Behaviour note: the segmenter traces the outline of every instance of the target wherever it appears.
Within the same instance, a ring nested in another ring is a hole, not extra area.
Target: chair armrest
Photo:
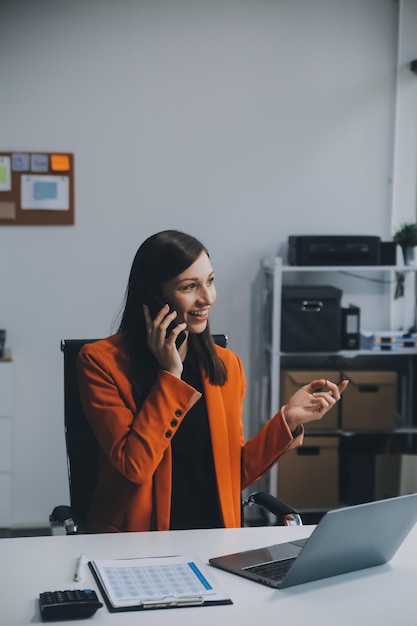
[[[49,517],[50,522],[53,524],[62,525],[65,529],[67,535],[78,534],[78,526],[74,520],[72,511],[71,507],[64,505],[60,505],[55,507]]]
[[[293,525],[299,526],[303,525],[301,517],[296,510],[284,501],[280,500],[268,493],[260,491],[252,494],[247,498],[249,499],[243,501],[243,506],[249,506],[260,505],[280,519],[284,525],[288,526]]]

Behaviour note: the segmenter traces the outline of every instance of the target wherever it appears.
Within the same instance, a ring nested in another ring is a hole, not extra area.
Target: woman
[[[237,527],[241,525],[241,491],[256,481],[275,464],[283,453],[302,444],[304,422],[321,418],[339,399],[348,382],[338,385],[327,380],[328,392],[318,391],[326,384],[326,380],[317,380],[300,389],[262,429],[257,436],[244,443],[242,422],[242,406],[245,390],[245,377],[239,356],[214,344],[208,322],[209,312],[216,299],[213,268],[206,248],[195,238],[181,232],[169,230],[152,235],[138,249],[130,272],[125,305],[118,332],[114,336],[83,346],[78,361],[80,390],[84,408],[100,446],[101,467],[91,506],[87,529],[91,532],[110,532],[222,527]],[[160,298],[163,302],[155,307],[155,298]]]

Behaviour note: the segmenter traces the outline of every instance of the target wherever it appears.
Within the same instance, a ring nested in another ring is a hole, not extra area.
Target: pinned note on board
[[[30,168],[30,157],[28,153],[12,153],[12,170],[17,171],[28,171]]]
[[[0,191],[11,191],[11,161],[10,156],[0,156]]]
[[[51,171],[68,171],[70,168],[70,161],[68,155],[64,154],[51,154]]]
[[[49,158],[47,154],[41,154],[35,153],[31,155],[31,165],[30,169],[34,172],[49,172]]]
[[[0,219],[8,220],[12,220],[16,219],[16,206],[14,202],[1,202],[0,200]]]
[[[27,210],[69,210],[69,180],[68,176],[60,176],[26,175],[21,177],[21,208]]]

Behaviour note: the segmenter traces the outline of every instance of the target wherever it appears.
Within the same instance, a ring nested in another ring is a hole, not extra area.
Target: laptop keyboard
[[[254,574],[259,575],[264,577],[278,582],[282,580],[287,572],[289,570],[295,559],[296,558],[290,558],[282,560],[269,562],[245,568],[244,569]]]

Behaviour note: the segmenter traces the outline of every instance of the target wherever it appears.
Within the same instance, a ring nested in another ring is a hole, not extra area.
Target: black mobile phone
[[[166,303],[159,294],[152,290],[153,289],[148,288],[146,298],[146,304],[148,305],[151,316],[153,320]],[[185,331],[181,331],[176,339],[176,345],[178,349],[187,337]],[[173,329],[177,326],[178,322],[179,321],[173,320],[169,325],[166,332],[166,337],[168,337]],[[170,312],[174,311],[170,306]]]

